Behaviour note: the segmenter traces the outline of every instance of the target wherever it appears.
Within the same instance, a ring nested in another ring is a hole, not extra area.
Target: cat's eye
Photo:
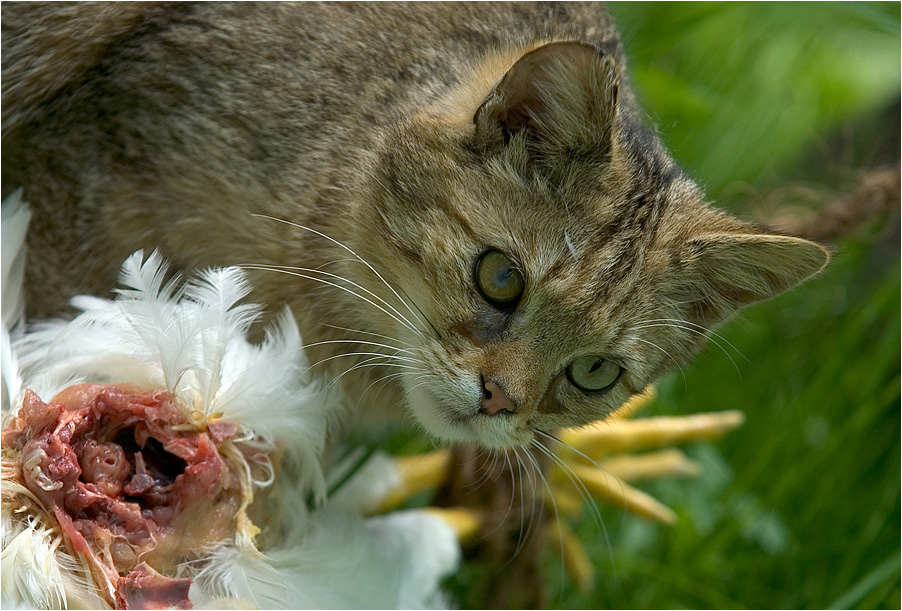
[[[500,251],[496,250],[491,250],[484,253],[479,259],[476,265],[475,278],[478,289],[486,300],[495,307],[502,308],[511,308],[521,299],[525,286],[525,281],[523,276],[509,257]]]
[[[619,377],[622,369],[617,363],[599,356],[594,355],[577,358],[567,367],[566,374],[572,384],[583,391],[592,392],[602,391],[613,385]]]

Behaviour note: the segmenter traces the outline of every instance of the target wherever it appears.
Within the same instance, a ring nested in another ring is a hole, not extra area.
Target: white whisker
[[[535,457],[530,456],[538,472],[543,484],[544,489],[547,491],[548,498],[551,504],[555,518],[555,525],[558,531],[561,562],[561,573],[562,583],[564,583],[566,572],[563,535],[563,528],[562,519],[554,495],[553,489],[539,467]],[[530,441],[530,446],[543,446],[536,438]],[[548,449],[543,447],[538,449],[541,451]]]
[[[724,342],[740,356],[748,362],[751,362],[743,353],[730,342],[721,335],[700,325],[686,321],[675,319],[656,319],[643,322],[633,328],[634,330],[658,327],[669,327],[695,333],[704,337],[709,340],[719,348],[731,361],[741,378],[741,371],[732,356],[720,342]]]
[[[373,272],[398,299],[402,303],[406,306],[409,311],[415,316],[420,316],[410,306],[398,293],[373,266],[345,244],[315,229],[282,219],[266,215],[258,214],[254,214],[254,216],[271,220],[311,232],[330,241],[348,252]]]
[[[517,492],[516,477],[512,477],[512,495],[515,494],[519,497],[520,505],[520,526],[518,537],[517,544],[511,558],[511,561],[518,556],[520,552],[524,547],[533,526],[534,511],[529,511],[529,523],[526,522],[526,516],[527,512],[525,495],[526,491],[526,486],[524,482],[528,481],[527,467],[520,455],[519,449],[512,452],[516,459],[517,467],[517,471],[520,479],[519,492]]]
[[[394,314],[368,298],[355,292],[349,288],[321,278],[298,272],[271,266],[263,265],[244,265],[241,269],[247,269],[265,271],[271,271],[303,278],[318,282],[338,289],[346,292],[370,304],[415,333],[419,335],[423,336],[422,332],[405,319]],[[310,270],[319,273],[325,273],[315,270]]]
[[[371,336],[381,338],[390,341],[394,341],[413,348],[413,344],[387,335],[366,331],[344,327],[327,323],[323,323],[323,326],[339,330]]]
[[[368,353],[376,355],[371,358],[365,360],[350,367],[332,379],[326,386],[324,390],[328,390],[340,381],[340,379],[350,372],[369,367],[391,367],[401,369],[406,369],[418,372],[422,374],[429,373],[419,368],[379,360],[383,355],[375,353]]]
[[[395,314],[406,322],[410,328],[416,327],[413,323],[386,300],[377,294],[363,286],[343,276],[317,268],[308,268],[296,266],[280,265],[263,265],[251,264],[242,267],[250,269],[257,269],[286,272],[295,272],[318,273],[331,278],[341,280],[363,291],[383,304],[390,309]]]
[[[409,357],[394,355],[389,355],[378,352],[347,352],[323,358],[309,366],[303,373],[304,373],[328,361],[340,358],[352,356],[371,356],[409,363],[420,363],[420,360]]]
[[[681,374],[684,381],[684,385],[688,388],[688,382],[684,371],[677,360],[668,352],[659,346],[650,341],[640,338],[632,336],[634,340],[648,344],[664,353],[667,356],[675,363]]]
[[[604,531],[607,539],[607,533],[604,522],[598,507],[588,490],[569,465],[560,457],[550,449],[541,444],[538,444],[540,450],[557,466],[561,469],[564,474],[576,489],[585,502],[595,522]],[[554,436],[543,431],[535,431],[539,434],[550,440],[557,442],[585,458],[594,466],[603,470],[596,462],[580,451],[561,441]]]
[[[374,404],[377,401],[387,382],[391,380],[402,378],[408,375],[416,375],[415,379],[419,380],[427,377],[431,374],[426,373],[416,374],[408,374],[402,371],[403,372],[395,372],[387,374],[369,384],[360,395],[360,399],[358,401],[358,407],[366,395],[375,384],[380,384],[380,387],[373,399]],[[418,383],[414,388],[419,385]]]
[[[483,483],[487,482],[491,472],[485,468],[486,465],[494,461],[493,450],[488,448],[480,447],[480,451],[474,458],[474,463],[483,457],[481,473],[478,479],[472,482],[469,482],[463,486],[463,489],[468,490],[472,490],[480,487]]]
[[[410,349],[400,348],[380,343],[363,340],[345,339],[340,339],[338,340],[325,340],[308,344],[304,347],[308,348],[315,346],[330,344],[344,344],[367,345],[381,347],[398,352],[403,352],[409,354],[413,354],[417,351],[414,349]]]

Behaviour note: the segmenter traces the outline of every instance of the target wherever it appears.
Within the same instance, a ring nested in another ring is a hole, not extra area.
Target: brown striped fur
[[[685,364],[704,343],[708,329],[741,305],[776,295],[818,271],[829,257],[823,248],[801,239],[770,234],[715,210],[640,120],[616,31],[603,6],[590,3],[433,3],[419,4],[161,3],[108,5],[3,2],[3,190],[23,187],[36,212],[29,240],[27,299],[31,317],[58,314],[74,293],[106,293],[114,284],[119,263],[136,248],[159,248],[179,269],[238,264],[249,266],[255,297],[273,312],[288,304],[296,314],[320,376],[341,377],[344,390],[368,411],[405,404],[428,431],[447,440],[474,441],[490,447],[529,444],[534,432],[596,421],[671,368]],[[514,311],[499,310],[486,302],[474,283],[474,265],[488,248],[507,252],[526,278],[526,290]],[[625,370],[615,385],[604,393],[585,393],[569,383],[564,370],[576,357],[596,354],[615,361]],[[499,417],[479,414],[484,379],[496,381],[518,408]],[[292,266],[280,273],[262,266]]]

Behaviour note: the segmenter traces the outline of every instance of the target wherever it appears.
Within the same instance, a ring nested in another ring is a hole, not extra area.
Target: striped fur
[[[159,248],[179,268],[244,264],[255,288],[252,297],[277,311],[286,303],[295,311],[318,374],[336,380],[377,421],[385,410],[405,405],[428,431],[442,438],[494,447],[527,444],[535,431],[596,421],[671,368],[684,365],[702,346],[712,325],[749,302],[774,296],[819,270],[829,257],[824,249],[802,239],[772,235],[713,209],[640,119],[616,30],[602,6],[590,3],[285,4],[281,3],[150,4],[118,15],[89,3],[62,11],[52,5],[3,3],[3,77],[16,98],[4,108],[3,189],[21,187],[36,210],[28,271],[28,306],[31,316],[55,315],[76,292],[102,293],[112,287],[120,261],[136,248]],[[526,278],[526,291],[514,311],[499,311],[484,300],[474,283],[475,261],[489,248],[507,252]],[[584,393],[569,383],[564,369],[576,358],[590,354],[615,360],[625,371],[605,393]],[[491,418],[478,413],[485,379],[495,381],[517,406],[515,413]],[[59,37],[79,41],[65,58],[54,52]],[[45,73],[67,82],[48,87]]]

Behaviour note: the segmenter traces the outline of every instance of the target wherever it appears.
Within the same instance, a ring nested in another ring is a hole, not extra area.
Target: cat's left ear
[[[588,155],[602,159],[609,155],[611,144],[611,132],[617,113],[617,104],[620,82],[614,56],[595,46],[577,42],[548,43],[524,55],[511,67],[476,112],[474,118],[477,140],[482,148],[491,152],[499,152],[515,135],[523,134],[538,153],[545,155],[565,154],[571,158]]]
[[[771,298],[795,286],[820,271],[830,259],[830,252],[819,244],[798,237],[766,234],[725,234],[704,235],[692,238],[683,245],[681,255],[683,270],[687,274],[691,287],[691,301],[695,306],[698,322],[710,324],[726,316],[734,310],[754,302]]]

